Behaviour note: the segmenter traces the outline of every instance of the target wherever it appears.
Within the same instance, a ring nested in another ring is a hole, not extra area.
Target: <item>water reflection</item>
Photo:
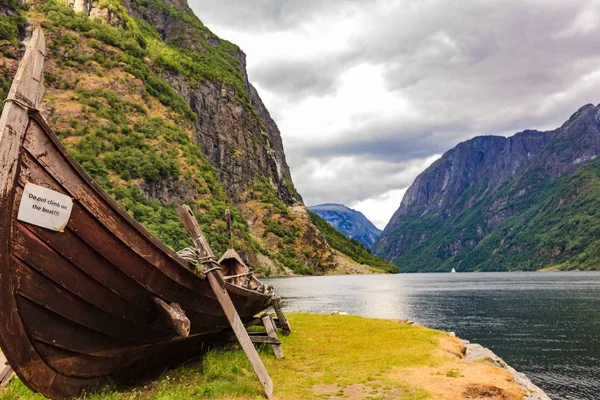
[[[283,298],[285,310],[324,313],[340,311],[362,316],[386,318],[407,318],[438,329],[455,331],[459,336],[488,346],[518,369],[527,373],[534,382],[546,390],[553,399],[595,399],[600,387],[600,273],[575,272],[571,273],[485,273],[463,274],[420,274],[286,278],[268,280]]]

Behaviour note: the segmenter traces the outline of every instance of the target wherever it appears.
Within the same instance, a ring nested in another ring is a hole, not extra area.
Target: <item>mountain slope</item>
[[[454,267],[460,270],[534,270],[548,267],[600,269],[600,260],[596,242],[600,219],[593,207],[600,200],[598,188],[599,174],[597,156],[600,152],[600,108],[588,105],[581,108],[560,128],[548,132],[526,131],[509,138],[488,136],[478,137],[460,144],[446,153],[419,176],[407,191],[399,208],[374,246],[375,253],[392,261],[404,271],[449,270]]]
[[[352,260],[360,264],[376,269],[371,272],[382,272],[395,273],[399,272],[398,268],[387,261],[372,254],[370,250],[365,247],[355,239],[350,239],[314,212],[309,211],[310,217],[313,223],[324,235],[331,246],[335,249],[344,254]]]
[[[310,206],[308,209],[318,215],[329,223],[336,229],[348,237],[356,240],[361,243],[364,247],[370,249],[375,241],[380,236],[381,231],[372,224],[362,213],[339,204],[320,204],[322,205]]]
[[[82,166],[129,212],[169,246],[178,249],[191,244],[175,212],[175,203],[187,203],[194,209],[215,252],[220,254],[227,244],[225,208],[232,207],[236,245],[248,263],[268,273],[321,273],[335,267],[335,255],[322,234],[315,228],[292,183],[278,129],[255,90],[248,81],[245,69],[245,56],[238,47],[213,35],[192,12],[185,1],[157,0],[76,0],[69,5],[52,0],[41,0],[22,5],[5,1],[0,6],[0,98],[4,98],[22,51],[20,40],[26,37],[27,25],[41,23],[47,35],[47,54],[44,74],[46,87],[41,112]]]

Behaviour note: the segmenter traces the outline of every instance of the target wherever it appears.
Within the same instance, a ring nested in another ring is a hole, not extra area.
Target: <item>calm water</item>
[[[395,318],[407,318],[437,329],[456,332],[459,337],[487,346],[517,369],[525,373],[553,399],[600,399],[600,272],[569,272],[565,273],[496,273],[418,274],[284,278],[269,280],[284,301],[285,310],[324,313],[339,311],[370,317]]]

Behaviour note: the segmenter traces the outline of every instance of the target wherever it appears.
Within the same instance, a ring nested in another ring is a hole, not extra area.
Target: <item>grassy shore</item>
[[[294,331],[289,337],[281,337],[285,359],[275,360],[269,345],[258,349],[273,379],[276,399],[404,399],[408,400],[429,399],[523,399],[523,393],[507,372],[483,362],[467,363],[462,357],[463,348],[459,340],[445,333],[397,321],[363,318],[354,316],[297,313],[288,315]],[[89,400],[160,399],[263,399],[261,389],[243,353],[235,346],[209,352],[202,360],[195,360],[175,370],[168,371],[155,381],[143,383],[138,387],[119,390],[108,387],[101,393],[85,396]],[[17,399],[44,399],[32,393],[17,379],[13,379],[8,388],[0,393],[0,400]]]

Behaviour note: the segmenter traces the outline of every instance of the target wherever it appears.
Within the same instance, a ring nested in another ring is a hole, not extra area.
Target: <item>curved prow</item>
[[[44,92],[43,77],[43,70],[45,54],[45,39],[43,31],[40,26],[36,26],[27,46],[25,54],[19,65],[19,67],[8,95],[8,101],[13,100],[24,104],[31,108],[37,108],[40,102]]]
[[[19,151],[24,138],[29,119],[28,108],[37,108],[43,95],[44,90],[43,81],[43,69],[45,53],[45,38],[41,27],[35,26],[24,56],[20,63],[7,98],[0,121],[0,171],[0,204],[7,198],[14,185],[14,180],[16,176]]]

